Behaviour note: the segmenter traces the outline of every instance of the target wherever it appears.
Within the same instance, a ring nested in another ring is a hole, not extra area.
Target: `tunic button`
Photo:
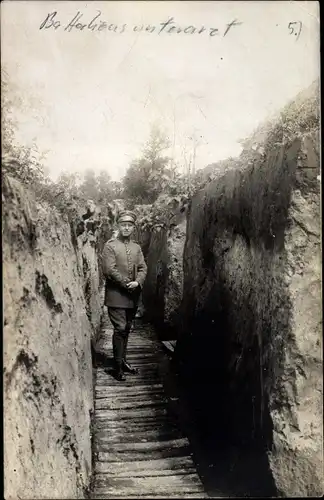
[[[132,271],[131,258],[129,246],[127,242],[125,242],[125,247],[127,260],[127,264],[129,277],[133,276],[132,275]]]

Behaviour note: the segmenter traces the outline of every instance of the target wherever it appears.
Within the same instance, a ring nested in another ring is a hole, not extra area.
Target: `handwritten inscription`
[[[140,32],[155,33],[159,35],[163,33],[176,34],[182,33],[187,35],[200,34],[204,33],[212,37],[219,35],[224,37],[234,28],[242,24],[236,18],[222,27],[217,27],[196,26],[192,25],[182,26],[175,22],[174,17],[169,17],[167,20],[155,25],[144,25],[142,24],[130,26],[126,24],[119,25],[105,21],[101,18],[101,14],[100,10],[90,21],[86,21],[84,14],[79,10],[72,19],[64,24],[58,17],[58,12],[55,11],[48,14],[39,27],[40,30],[59,30],[68,32],[77,31],[89,31],[96,32],[109,31],[121,34],[128,30],[136,32]]]
[[[87,20],[83,13],[78,11],[71,20],[65,23],[60,20],[57,11],[50,12],[39,26],[39,30],[58,30],[68,32],[82,31],[101,32],[113,32],[117,34],[121,34],[127,31],[140,32],[160,35],[165,34],[177,35],[181,34],[188,35],[206,35],[210,37],[214,37],[219,36],[223,37],[244,23],[234,19],[223,26],[215,27],[209,27],[202,25],[198,26],[194,25],[179,25],[172,16],[164,21],[153,25],[149,24],[127,25],[126,23],[122,24],[114,24],[103,19],[101,11],[99,11],[92,18]],[[297,41],[302,31],[302,21],[291,21],[288,25],[288,34],[295,36]]]
[[[290,31],[290,35],[292,35],[296,36],[296,39],[297,41],[301,33],[302,27],[302,22],[300,21],[293,21],[295,22],[289,22],[288,27],[288,28]]]

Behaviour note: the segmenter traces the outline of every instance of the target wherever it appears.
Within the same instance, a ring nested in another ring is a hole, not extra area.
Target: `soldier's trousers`
[[[117,370],[122,369],[123,362],[126,362],[126,353],[129,334],[132,324],[136,314],[137,308],[128,309],[120,308],[114,308],[108,307],[108,314],[112,324],[114,328],[113,339],[113,350],[115,366]]]

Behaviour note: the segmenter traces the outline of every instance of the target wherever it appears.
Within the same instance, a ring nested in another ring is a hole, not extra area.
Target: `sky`
[[[39,150],[46,153],[45,164],[54,180],[61,172],[74,172],[92,168],[97,172],[106,169],[114,180],[121,180],[131,161],[140,155],[143,145],[147,141],[152,124],[157,123],[171,139],[170,153],[182,168],[196,147],[196,169],[241,152],[238,141],[250,135],[256,127],[319,77],[319,7],[316,1],[226,1],[100,2],[3,1],[1,5],[1,61],[23,102],[14,112],[17,123],[17,142],[26,146],[36,143]]]

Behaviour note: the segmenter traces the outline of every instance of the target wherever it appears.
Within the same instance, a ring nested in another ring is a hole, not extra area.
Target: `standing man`
[[[137,243],[133,242],[130,238],[135,228],[136,217],[134,213],[129,211],[122,211],[117,218],[118,234],[116,239],[110,239],[105,245],[102,257],[103,271],[106,278],[105,299],[105,304],[108,308],[108,313],[112,324],[114,328],[113,341],[113,350],[117,381],[125,381],[125,371],[132,374],[136,374],[137,370],[131,367],[126,361],[126,351],[128,338],[132,323],[136,314],[140,294],[147,272],[147,268],[141,248]]]

